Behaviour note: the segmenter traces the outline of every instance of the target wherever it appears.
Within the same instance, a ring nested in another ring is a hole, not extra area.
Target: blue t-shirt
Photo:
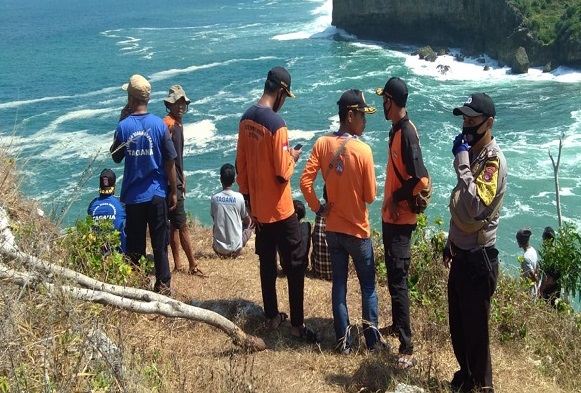
[[[113,195],[108,196],[101,196],[92,200],[88,207],[87,214],[91,216],[96,221],[103,219],[109,219],[113,222],[114,228],[120,232],[121,249],[124,254],[126,250],[126,243],[125,224],[126,214],[124,208],[118,198]]]
[[[121,201],[126,204],[134,204],[148,202],[156,195],[165,198],[168,184],[168,178],[164,166],[164,161],[176,159],[177,155],[167,127],[160,117],[147,113],[129,116],[118,124],[112,149],[116,149],[121,145],[127,143],[122,149],[125,161],[124,172],[120,197]]]

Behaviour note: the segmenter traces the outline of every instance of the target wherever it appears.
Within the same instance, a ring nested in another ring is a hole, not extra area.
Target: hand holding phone
[[[299,143],[294,146],[294,150],[300,150],[303,146],[303,144]]]

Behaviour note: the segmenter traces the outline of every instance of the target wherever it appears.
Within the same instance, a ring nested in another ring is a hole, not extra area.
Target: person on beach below
[[[373,158],[371,148],[360,139],[366,124],[365,115],[375,113],[376,109],[367,105],[363,93],[358,90],[348,90],[342,94],[338,102],[340,127],[339,131],[319,137],[314,145],[310,156],[300,179],[301,190],[310,208],[319,216],[327,216],[326,229],[326,237],[332,265],[332,308],[337,350],[343,354],[350,354],[352,347],[349,316],[346,302],[349,261],[351,256],[358,278],[361,292],[363,331],[367,348],[373,351],[379,340],[379,334],[377,329],[378,317],[378,300],[375,285],[375,265],[367,205],[374,201],[376,194],[376,183]],[[328,202],[320,203],[313,186],[319,170],[321,171],[325,184]]]
[[[107,219],[112,221],[115,230],[119,231],[120,237],[120,252],[126,253],[126,242],[125,225],[126,215],[124,207],[115,195],[116,174],[110,169],[105,169],[100,173],[99,180],[99,196],[91,201],[88,207],[87,213],[95,221],[103,220]]]
[[[146,231],[148,227],[153,250],[156,279],[153,290],[162,294],[171,295],[171,275],[167,251],[169,234],[168,221],[168,204],[170,212],[175,209],[177,202],[177,192],[175,162],[177,155],[167,127],[161,118],[147,112],[152,87],[143,76],[135,74],[121,87],[127,91],[128,103],[131,114],[118,123],[114,136],[114,141],[110,149],[113,160],[118,164],[125,159],[123,180],[120,198],[126,207],[127,254],[135,264],[146,255]]]
[[[392,126],[389,135],[388,157],[382,207],[382,232],[388,285],[392,306],[392,324],[379,330],[383,334],[399,336],[398,368],[407,369],[414,366],[416,362],[413,352],[408,284],[408,272],[411,261],[411,236],[417,225],[417,213],[412,211],[408,201],[429,185],[428,172],[424,164],[417,129],[409,119],[406,107],[408,96],[408,88],[404,81],[396,76],[388,80],[383,89],[379,87],[375,92],[383,98],[383,109],[386,120],[391,121]]]
[[[254,229],[254,225],[247,211],[242,194],[233,190],[232,186],[235,180],[235,169],[233,165],[226,163],[220,169],[220,181],[222,185],[222,191],[214,194],[211,198],[211,214],[213,221],[213,248],[217,255],[224,258],[236,258],[241,254],[242,250],[252,235]]]
[[[463,131],[455,137],[452,146],[457,183],[451,194],[450,207],[451,218],[448,237],[443,256],[443,263],[450,269],[448,281],[448,298],[450,331],[453,350],[460,369],[453,376],[451,387],[454,392],[470,392],[474,390],[485,392],[494,392],[489,340],[489,323],[491,298],[495,291],[498,277],[498,251],[495,246],[501,206],[507,187],[507,167],[505,158],[492,134],[496,111],[492,99],[483,92],[470,95],[464,105],[453,110],[455,116],[463,115]]]
[[[530,291],[532,296],[536,297],[538,292],[539,284],[539,272],[538,255],[535,249],[530,244],[529,240],[532,233],[529,228],[524,228],[517,231],[516,238],[518,246],[524,250],[524,254],[519,257],[521,272],[521,277],[526,280],[530,280],[532,286]]]
[[[168,96],[164,100],[166,109],[169,113],[163,119],[169,130],[177,155],[175,162],[176,177],[177,185],[177,204],[175,209],[169,212],[170,230],[170,246],[172,253],[174,264],[174,269],[179,272],[183,272],[205,278],[206,274],[198,267],[198,264],[194,257],[190,237],[189,229],[187,223],[187,217],[184,205],[186,190],[186,178],[184,172],[183,156],[184,146],[184,133],[182,119],[187,110],[190,101],[182,87],[179,85],[174,85],[170,87]],[[181,263],[180,252],[180,244],[188,260],[189,268],[187,268]]]
[[[291,77],[287,70],[281,67],[274,67],[268,73],[261,98],[244,113],[239,124],[236,164],[238,173],[237,182],[247,204],[247,208],[257,227],[255,244],[256,252],[259,256],[261,285],[265,316],[269,321],[269,328],[276,329],[288,318],[287,313],[279,312],[276,288],[277,272],[277,247],[281,257],[281,263],[287,278],[288,287],[292,336],[314,343],[321,341],[317,333],[304,324],[304,266],[300,256],[300,248],[301,236],[298,219],[293,205],[290,180],[302,150],[289,147],[287,126],[283,118],[277,113],[283,106],[287,97],[295,98],[291,88]]]

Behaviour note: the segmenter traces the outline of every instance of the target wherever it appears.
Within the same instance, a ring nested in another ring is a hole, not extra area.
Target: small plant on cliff
[[[574,224],[566,223],[557,231],[554,241],[545,241],[540,249],[541,263],[541,270],[545,271],[559,272],[560,276],[559,280],[564,291],[574,297],[581,294],[581,237]]]
[[[66,235],[61,241],[61,245],[68,251],[69,257],[68,262],[73,269],[98,280],[119,285],[130,284],[137,284],[144,279],[140,274],[131,274],[136,270],[146,272],[151,270],[153,264],[145,258],[141,258],[139,267],[134,265],[120,252],[120,243],[119,232],[115,230],[111,220],[103,220],[95,221],[88,215],[85,220],[78,220],[75,226],[67,229]]]

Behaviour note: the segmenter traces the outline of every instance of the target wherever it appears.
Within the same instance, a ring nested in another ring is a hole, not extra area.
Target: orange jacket
[[[417,214],[411,212],[408,201],[413,195],[417,195],[420,191],[428,185],[428,172],[424,165],[419,140],[418,132],[414,124],[406,116],[393,126],[389,135],[388,159],[384,189],[384,200],[391,195],[398,204],[400,214],[398,220],[392,220],[387,212],[382,212],[382,218],[384,222],[395,224],[417,224]],[[403,184],[399,179],[395,172],[394,166],[396,166],[399,173],[404,180]]]
[[[291,192],[290,179],[295,169],[295,162],[289,151],[288,144],[288,133],[286,124],[282,117],[268,107],[253,105],[244,113],[239,124],[236,164],[237,174],[236,180],[241,193],[250,199],[251,213],[261,223],[270,223],[280,221],[289,217],[294,213],[294,209]]]
[[[319,170],[321,170],[326,186],[328,202],[333,204],[326,222],[326,230],[350,235],[360,238],[369,238],[370,232],[367,204],[371,204],[375,198],[377,189],[372,152],[370,147],[359,138],[351,137],[345,146],[345,152],[339,155],[337,162],[331,170],[327,173],[330,164],[336,152],[340,148],[348,134],[344,135],[333,133],[317,138],[300,180],[300,186],[306,201],[313,211],[317,211],[320,207],[320,203],[313,186]]]

